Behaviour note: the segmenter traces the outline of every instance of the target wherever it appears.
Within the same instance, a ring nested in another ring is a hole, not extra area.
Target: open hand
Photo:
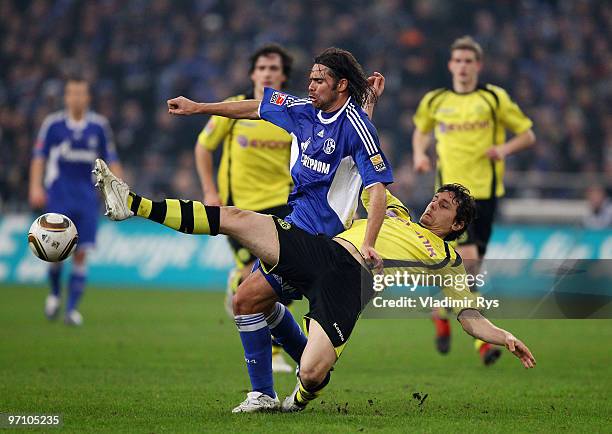
[[[525,368],[534,368],[536,364],[536,360],[526,345],[521,341],[512,335],[513,334],[508,333],[505,340],[505,344],[506,348],[516,356],[521,362]]]

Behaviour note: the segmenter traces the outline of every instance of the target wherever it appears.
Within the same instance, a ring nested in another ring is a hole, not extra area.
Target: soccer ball
[[[63,261],[71,255],[77,245],[78,239],[78,235],[77,230],[74,224],[67,216],[56,213],[47,213],[37,218],[32,224],[29,230],[28,237],[29,246],[33,253],[39,258],[48,262],[56,262]]]

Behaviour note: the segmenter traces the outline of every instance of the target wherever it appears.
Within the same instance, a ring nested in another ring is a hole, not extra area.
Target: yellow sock
[[[189,201],[174,199],[166,199],[162,201],[152,201],[130,192],[128,199],[128,205],[131,211],[136,215],[156,222],[181,232],[191,234],[201,234],[216,235],[219,233],[220,218],[220,207],[210,206],[206,206],[202,203],[197,201]]]

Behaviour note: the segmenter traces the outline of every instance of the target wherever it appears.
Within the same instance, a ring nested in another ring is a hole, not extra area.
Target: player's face
[[[458,203],[454,199],[454,193],[450,192],[440,192],[435,194],[425,211],[420,218],[420,223],[427,228],[438,234],[442,234],[446,235],[453,231],[459,230],[463,227],[463,223],[456,223],[455,220],[457,213]]]
[[[75,81],[69,81],[65,88],[64,99],[66,107],[70,113],[76,113],[80,114],[87,110],[90,101],[89,88],[87,82]]]
[[[482,66],[481,62],[477,60],[475,51],[467,49],[455,49],[451,54],[451,58],[448,63],[448,68],[452,75],[454,81],[457,81],[463,84],[468,84],[477,81],[478,75]]]
[[[340,91],[346,87],[347,81],[346,79],[341,79],[336,84],[334,78],[330,75],[329,70],[326,66],[318,64],[313,64],[309,78],[308,95],[314,107],[321,110],[326,111],[331,107],[335,106],[340,96]]]
[[[282,57],[276,53],[270,53],[272,54],[259,56],[255,63],[255,67],[250,77],[254,85],[259,91],[263,91],[263,87],[268,87],[280,90],[287,79],[283,71]]]

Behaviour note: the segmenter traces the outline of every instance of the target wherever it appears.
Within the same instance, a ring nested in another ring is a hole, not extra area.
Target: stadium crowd
[[[45,115],[62,107],[63,78],[77,70],[92,83],[93,107],[110,120],[127,179],[137,190],[149,196],[201,197],[194,169],[193,144],[205,118],[175,118],[167,114],[165,99],[182,94],[201,101],[222,99],[245,89],[250,81],[246,73],[250,51],[271,40],[286,45],[297,61],[289,91],[304,96],[312,57],[332,44],[352,51],[368,72],[381,71],[387,77],[386,90],[373,117],[384,148],[396,170],[396,193],[405,200],[422,187],[412,170],[410,140],[413,127],[411,117],[425,91],[450,84],[446,66],[449,44],[458,36],[471,33],[485,48],[483,81],[504,86],[533,121],[538,144],[531,150],[508,160],[510,171],[596,173],[612,180],[612,99],[612,3],[600,1],[533,0],[490,2],[478,0],[354,1],[348,9],[345,2],[333,0],[311,2],[216,0],[130,0],[100,0],[84,2],[73,0],[0,1],[0,210],[27,210],[28,167],[35,137]],[[421,190],[430,195],[431,183]]]

